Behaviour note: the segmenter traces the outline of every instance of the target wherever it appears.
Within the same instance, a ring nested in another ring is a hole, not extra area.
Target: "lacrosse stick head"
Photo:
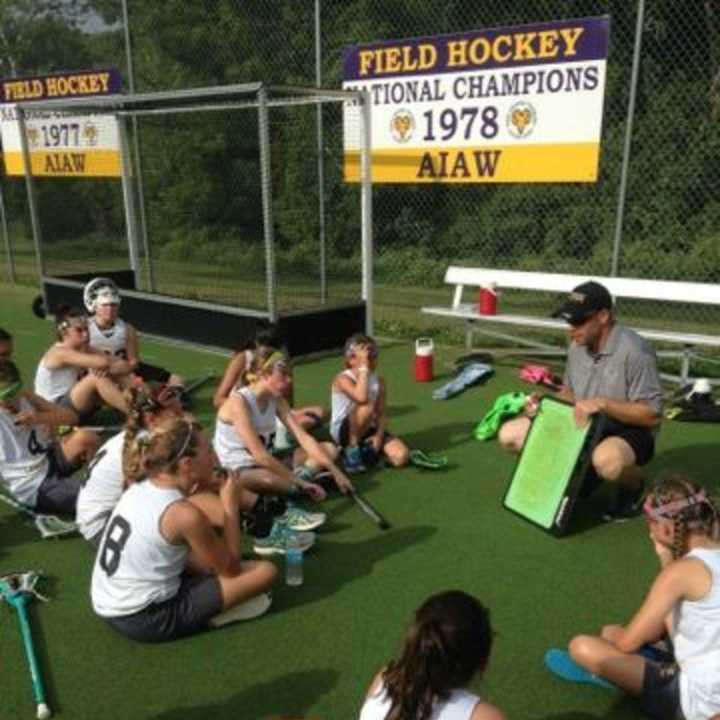
[[[11,573],[0,577],[0,598],[14,606],[24,604],[29,596],[35,597],[43,601],[47,601],[47,598],[40,594],[36,588],[37,583],[40,578],[40,573],[35,571],[27,571]]]

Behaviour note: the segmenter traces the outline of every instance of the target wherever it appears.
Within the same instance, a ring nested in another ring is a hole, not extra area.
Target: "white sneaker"
[[[253,545],[254,552],[260,555],[285,554],[287,550],[289,536],[295,536],[298,549],[304,552],[310,548],[315,543],[315,534],[312,532],[296,532],[291,530],[280,522],[276,521],[273,525],[272,529],[269,535],[264,538],[256,538]]]
[[[291,530],[296,531],[311,531],[316,529],[323,525],[326,521],[327,517],[325,513],[315,513],[304,510],[294,505],[288,505],[286,511],[283,515],[276,518],[276,521],[286,526]]]
[[[270,607],[272,600],[270,593],[264,592],[211,618],[209,622],[211,627],[218,628],[231,623],[256,618],[266,613]]]

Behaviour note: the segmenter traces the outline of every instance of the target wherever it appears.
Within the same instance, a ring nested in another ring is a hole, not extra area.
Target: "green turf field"
[[[451,462],[447,471],[387,470],[358,478],[357,484],[393,523],[392,530],[381,532],[347,500],[339,498],[325,503],[331,518],[305,562],[305,584],[297,589],[278,584],[268,616],[164,646],[141,646],[121,638],[93,615],[89,605],[90,549],[80,538],[44,542],[11,511],[0,508],[0,573],[22,569],[44,569],[50,604],[34,603],[31,609],[33,629],[53,709],[59,717],[72,719],[253,720],[284,714],[331,720],[355,718],[372,673],[396,652],[411,611],[431,592],[462,587],[490,606],[497,635],[494,655],[480,691],[515,719],[550,720],[628,719],[639,717],[632,703],[601,689],[562,683],[544,669],[542,659],[546,648],[563,645],[573,633],[596,630],[602,622],[624,622],[640,603],[657,567],[640,518],[624,525],[599,525],[590,507],[573,523],[571,536],[557,540],[500,507],[513,464],[495,444],[473,441],[470,431],[498,394],[523,387],[511,365],[501,366],[487,385],[442,403],[430,399],[431,385],[416,385],[411,376],[412,349],[409,344],[382,347],[380,364],[389,382],[391,427],[414,447],[446,453]],[[683,468],[716,488],[717,427],[665,423],[652,471],[667,467]],[[1,719],[29,718],[35,713],[16,619],[8,607],[0,607]],[[29,311],[33,290],[0,285],[0,324],[16,336],[16,358],[30,384],[38,357],[51,340],[51,324],[35,319]],[[189,376],[225,366],[221,356],[145,341],[143,356]],[[329,402],[329,382],[341,363],[337,356],[298,366],[296,401]],[[197,397],[197,414],[211,426],[211,387],[206,386]],[[436,349],[436,374],[447,374],[456,350]]]

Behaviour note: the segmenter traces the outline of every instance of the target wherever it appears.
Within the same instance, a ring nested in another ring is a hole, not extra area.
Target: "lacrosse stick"
[[[24,515],[32,520],[36,528],[44,539],[61,536],[74,533],[78,531],[78,527],[76,523],[72,521],[66,521],[56,516],[36,513],[31,509],[15,500],[15,499],[0,491],[0,502],[5,504],[19,511]]]
[[[197,378],[190,382],[185,386],[184,390],[186,394],[190,394],[197,390],[208,382],[216,377],[217,375],[215,371],[209,371],[203,375]]]
[[[19,621],[24,647],[32,681],[33,695],[36,703],[37,711],[36,715],[39,720],[44,720],[52,715],[46,701],[45,692],[33,643],[27,612],[27,604],[32,596],[44,601],[48,600],[35,589],[40,574],[32,571],[23,573],[14,573],[0,577],[0,597],[5,601],[16,611]]]

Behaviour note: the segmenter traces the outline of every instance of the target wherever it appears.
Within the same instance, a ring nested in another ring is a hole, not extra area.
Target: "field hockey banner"
[[[371,102],[372,181],[378,183],[592,182],[597,181],[609,35],[609,17],[603,16],[351,46],[344,49],[343,89],[368,90]],[[344,113],[345,180],[358,183],[360,176],[361,125],[358,106],[347,102]]]
[[[61,177],[120,177],[121,163],[117,123],[114,117],[106,115],[84,115],[39,111],[35,112],[25,107],[26,134],[33,175]],[[24,166],[16,106],[17,102],[30,103],[34,101],[118,94],[121,87],[121,78],[117,69],[110,69],[8,79],[1,81],[0,126],[6,174],[12,176],[24,176]]]

